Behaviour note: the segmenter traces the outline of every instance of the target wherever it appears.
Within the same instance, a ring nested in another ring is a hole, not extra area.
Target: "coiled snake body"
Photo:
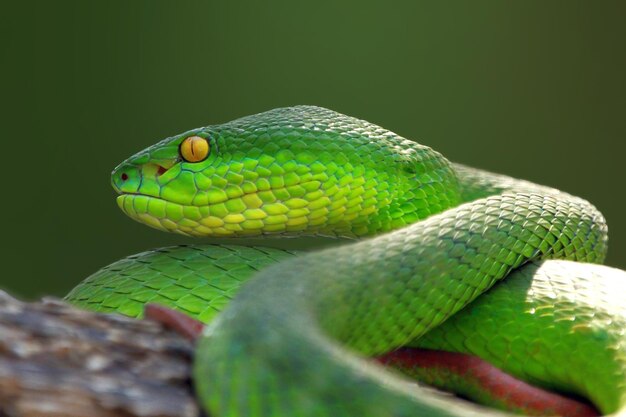
[[[375,125],[319,107],[301,106],[279,109],[188,132],[164,140],[124,161],[111,175],[120,208],[132,218],[158,229],[197,236],[325,235],[368,239],[306,254],[267,248],[211,245],[157,249],[121,260],[90,276],[67,296],[67,300],[88,308],[139,316],[146,301],[163,303],[210,322],[198,344],[193,378],[201,401],[212,416],[466,416],[499,414],[430,392],[366,359],[405,346],[462,352],[478,356],[534,385],[587,398],[603,413],[618,413],[626,402],[626,318],[624,272],[599,265],[606,253],[606,228],[603,217],[589,202],[550,188],[453,164],[436,152]]]

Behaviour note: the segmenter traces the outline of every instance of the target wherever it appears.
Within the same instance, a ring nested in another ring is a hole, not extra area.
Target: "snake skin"
[[[603,216],[588,202],[554,189],[450,163],[439,153],[372,124],[317,107],[297,106],[241,118],[228,123],[193,130],[164,140],[124,161],[112,174],[113,187],[120,193],[118,204],[130,217],[162,230],[197,236],[327,235],[345,237],[377,237],[304,255],[267,249],[214,246],[166,248],[127,258],[96,273],[68,294],[68,299],[88,308],[139,315],[145,301],[159,301],[210,322],[197,348],[194,383],[204,406],[213,416],[462,416],[499,414],[429,392],[403,377],[386,371],[365,358],[407,345],[474,353],[540,386],[589,397],[603,413],[616,413],[624,407],[626,368],[623,297],[624,272],[587,263],[601,263],[606,253],[607,231]],[[191,163],[180,160],[178,145],[191,135],[207,139],[212,151],[204,161]]]

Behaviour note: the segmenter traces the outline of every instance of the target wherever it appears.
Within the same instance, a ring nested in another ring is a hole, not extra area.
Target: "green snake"
[[[198,343],[194,363],[194,382],[200,401],[211,416],[360,416],[493,416],[502,414],[424,388],[399,372],[389,370],[368,358],[408,346],[476,355],[516,377],[543,388],[588,399],[604,414],[619,413],[626,405],[626,272],[600,265],[608,248],[605,219],[589,202],[557,190],[451,163],[437,152],[376,125],[320,107],[298,106],[278,109],[190,131],[163,140],[124,161],[111,173],[119,207],[131,218],[161,230],[195,236],[236,237],[313,235],[364,239],[305,254],[279,249],[225,245],[200,245],[157,249],[125,258],[91,275],[67,296],[68,301],[93,310],[118,312],[138,318],[147,302],[166,304],[208,323]]]

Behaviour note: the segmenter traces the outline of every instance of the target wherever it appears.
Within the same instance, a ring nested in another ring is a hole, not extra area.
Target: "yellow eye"
[[[210,149],[209,144],[207,140],[201,137],[197,136],[190,136],[183,140],[180,146],[180,153],[183,159],[188,162],[199,162],[207,158]]]

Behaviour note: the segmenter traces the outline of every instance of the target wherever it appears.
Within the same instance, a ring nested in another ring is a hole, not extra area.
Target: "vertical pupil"
[[[188,162],[198,162],[204,159],[208,156],[208,141],[202,137],[196,136],[190,136],[185,139],[180,145],[179,153],[182,158]]]

